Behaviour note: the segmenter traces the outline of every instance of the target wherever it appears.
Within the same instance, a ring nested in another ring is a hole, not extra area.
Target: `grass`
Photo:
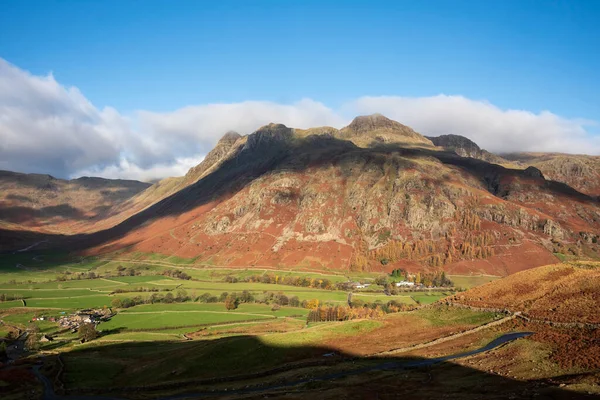
[[[89,296],[98,295],[98,292],[91,291],[87,289],[48,289],[44,290],[28,289],[3,289],[2,292],[8,295],[18,295],[26,299],[42,299],[51,298],[74,297]]]
[[[441,293],[427,293],[423,294],[416,294],[411,296],[414,300],[419,302],[419,303],[424,305],[433,303],[445,297],[447,297],[447,294]]]
[[[249,304],[241,304],[236,310],[227,311],[223,303],[206,303],[189,302],[185,303],[165,304],[162,303],[140,305],[128,309],[122,310],[120,314],[143,313],[147,313],[183,311],[203,311],[216,312],[243,313],[262,314],[280,317],[300,315],[306,316],[309,310],[303,308],[289,307],[282,307],[276,311],[271,310],[272,306],[268,305],[248,303]]]
[[[58,325],[56,323],[48,321],[40,321],[30,322],[33,317],[41,315],[49,315],[49,312],[37,312],[35,313],[32,312],[28,313],[22,313],[9,315],[2,318],[5,322],[18,326],[22,329],[26,328],[32,323],[36,325],[40,328],[40,333],[50,333],[54,332],[58,329]]]
[[[389,296],[381,294],[371,294],[355,293],[352,295],[352,299],[355,300],[359,299],[366,302],[373,303],[379,301],[383,303],[386,303],[393,300],[399,303],[410,304],[415,304],[415,301],[408,295]]]
[[[15,300],[17,301],[12,301],[0,302],[0,309],[7,309],[17,307],[23,307],[23,302],[20,300]]]
[[[414,313],[420,317],[426,320],[433,326],[460,325],[481,325],[492,321],[496,318],[496,313],[474,311],[467,309],[448,307],[435,307],[437,308],[421,309]]]
[[[484,284],[501,278],[500,276],[482,275],[448,275],[448,278],[453,282],[455,287],[458,288],[469,289],[473,287],[482,285]]]
[[[65,375],[69,375],[68,380],[69,384],[81,387],[103,387],[94,380],[94,374],[102,367],[109,368],[108,375],[113,377],[112,386],[128,386],[143,385],[152,382],[170,382],[189,379],[200,379],[248,373],[269,369],[286,363],[305,359],[320,358],[327,349],[321,346],[324,342],[342,336],[358,336],[381,326],[381,321],[349,321],[332,324],[319,324],[299,332],[277,333],[258,336],[242,336],[222,337],[217,339],[194,341],[168,341],[171,336],[165,335],[164,341],[148,343],[141,340],[153,338],[147,335],[119,336],[123,341],[127,338],[139,338],[140,342],[134,343],[108,345],[100,341],[64,354],[64,361],[66,365]],[[91,364],[90,369],[94,373],[80,373],[77,369],[88,369],[86,362]],[[94,360],[102,360],[107,363],[98,363]]]
[[[171,312],[165,311],[152,313],[148,312],[139,314],[127,313],[116,314],[110,321],[100,324],[99,330],[144,330],[161,329],[175,327],[200,326],[206,325],[274,318],[273,316],[261,314],[231,313],[224,310],[219,312],[215,311],[187,311]]]
[[[111,387],[114,380],[124,369],[124,365],[116,360],[92,356],[77,357],[69,358],[69,362],[66,364],[64,374],[64,383],[70,387],[85,387],[88,385],[96,387]]]
[[[65,310],[91,308],[101,308],[105,306],[109,307],[111,304],[112,298],[106,295],[91,295],[93,296],[71,297],[58,298],[32,299],[26,300],[27,307],[44,308],[53,308]]]
[[[143,275],[141,276],[132,276],[112,277],[106,279],[114,282],[118,282],[126,284],[131,284],[150,283],[154,281],[166,282],[177,283],[182,283],[185,281],[177,281],[168,277],[161,275]]]

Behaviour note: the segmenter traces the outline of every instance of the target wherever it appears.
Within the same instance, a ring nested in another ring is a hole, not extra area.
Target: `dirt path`
[[[421,349],[432,346],[459,338],[468,335],[484,330],[491,327],[497,326],[514,319],[521,315],[518,313],[506,317],[499,320],[488,323],[466,331],[436,339],[432,341],[420,344],[389,350],[368,355],[367,357],[375,357],[392,355]]]
[[[35,243],[25,248],[15,251],[14,254],[21,252],[25,252],[37,246],[42,243],[48,242],[48,240],[44,240]]]

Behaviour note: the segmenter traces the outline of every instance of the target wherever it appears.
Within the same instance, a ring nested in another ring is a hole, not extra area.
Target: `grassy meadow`
[[[373,337],[367,342],[382,343],[389,339],[390,329],[428,329],[427,336],[449,326],[471,326],[489,321],[490,315],[459,310],[450,315],[421,309],[408,314],[399,313],[373,319],[360,319],[337,322],[307,322],[309,303],[333,307],[348,305],[348,292],[344,290],[244,281],[264,274],[330,282],[333,288],[337,282],[358,281],[372,284],[367,290],[353,291],[352,301],[372,307],[383,307],[390,301],[413,308],[433,303],[454,292],[419,291],[385,295],[382,287],[373,283],[377,275],[364,273],[349,275],[334,273],[313,273],[300,270],[244,269],[217,268],[209,265],[195,265],[194,261],[157,255],[137,254],[130,260],[74,259],[65,254],[17,254],[0,257],[0,293],[6,301],[0,301],[0,336],[8,336],[37,326],[39,332],[54,337],[54,341],[41,344],[40,351],[52,354],[61,353],[65,368],[62,381],[69,389],[98,388],[105,386],[145,385],[156,381],[175,382],[196,378],[211,378],[273,368],[287,363],[318,359],[337,348],[351,354],[354,350],[350,342],[353,337]],[[88,308],[111,308],[115,315],[97,326],[99,337],[83,345],[77,339],[77,334],[50,321]],[[229,310],[225,304],[226,297],[233,293],[254,299]],[[473,286],[488,281],[490,277],[455,277],[458,286]],[[294,306],[281,304],[281,297],[295,300]],[[402,341],[411,340],[411,333],[402,333]],[[139,373],[139,365],[143,365],[144,374]],[[236,283],[225,281],[234,276]],[[43,316],[47,319],[31,321]]]

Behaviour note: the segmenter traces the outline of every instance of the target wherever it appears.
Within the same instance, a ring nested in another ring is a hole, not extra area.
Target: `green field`
[[[275,318],[273,316],[258,314],[234,313],[230,313],[226,311],[175,311],[171,312],[167,311],[162,312],[128,313],[118,314],[109,321],[101,324],[99,330],[153,330],[166,328],[220,324],[230,322],[248,321],[271,318]]]
[[[240,313],[248,313],[265,314],[271,316],[281,317],[292,316],[307,316],[308,310],[303,308],[289,307],[282,307],[276,311],[272,311],[272,306],[267,305],[250,303],[246,304],[242,304],[236,309],[227,312],[223,303],[208,303],[186,302],[187,303],[169,304],[164,304],[160,303],[154,304],[146,304],[123,310],[121,314],[167,312],[182,311],[195,311],[218,312],[225,312],[233,314]]]
[[[484,275],[448,275],[448,277],[453,283],[456,288],[469,289],[473,287],[482,285],[486,283],[502,278],[498,276]]]
[[[431,291],[401,292],[394,296],[385,296],[383,286],[374,285],[352,294],[353,306],[358,308],[363,301],[369,310],[353,310],[352,314],[362,319],[307,323],[308,308],[275,305],[282,295],[302,301],[318,300],[320,305],[347,306],[348,291],[243,281],[247,277],[270,274],[280,277],[295,276],[329,280],[335,282],[374,280],[380,274],[358,273],[350,275],[309,272],[300,268],[285,270],[219,268],[191,260],[139,253],[132,261],[89,259],[75,260],[64,254],[42,255],[34,260],[31,255],[17,254],[0,260],[0,293],[11,299],[15,294],[25,300],[0,302],[0,336],[36,325],[41,333],[52,336],[54,341],[41,343],[41,351],[60,352],[64,368],[61,380],[68,390],[95,388],[100,391],[108,387],[151,385],[156,382],[177,383],[198,379],[208,379],[265,370],[304,361],[320,361],[339,344],[346,354],[354,356],[370,346],[376,351],[383,345],[393,349],[399,340],[410,340],[413,324],[419,335],[446,326],[464,327],[485,323],[497,317],[493,314],[458,310],[448,311],[435,307],[384,315],[371,309],[376,305],[384,306],[391,301],[413,306],[430,304],[452,293]],[[114,315],[97,325],[99,337],[81,344],[78,333],[50,321],[31,321],[35,317],[57,317],[68,316],[82,309],[112,307],[115,298],[130,308],[113,308]],[[457,286],[470,286],[489,281],[494,277],[452,276]],[[240,302],[244,297],[250,301],[228,311],[225,306],[223,293],[237,293]],[[175,268],[186,273],[193,279],[176,279]],[[231,283],[224,281],[229,275],[243,282]],[[395,333],[405,322],[408,329],[400,334]],[[355,349],[354,338],[365,338],[357,341],[364,349]],[[142,304],[152,298],[155,303]],[[205,298],[205,293],[217,298]]]

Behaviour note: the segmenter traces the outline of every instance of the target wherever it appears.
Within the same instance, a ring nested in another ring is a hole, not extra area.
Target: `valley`
[[[512,390],[568,398],[595,393],[598,376],[591,371],[599,367],[596,334],[600,322],[594,315],[598,289],[598,262],[573,263],[536,268],[507,277],[447,275],[454,285],[447,288],[418,288],[389,293],[390,282],[406,280],[404,275],[373,273],[346,274],[297,270],[247,269],[198,266],[182,258],[178,264],[160,260],[132,262],[73,257],[63,253],[15,255],[0,266],[0,334],[7,338],[9,362],[0,375],[7,398],[20,398],[19,393],[31,390],[44,398],[43,381],[50,382],[55,396],[101,398],[253,398],[263,392],[286,397],[311,393],[319,398],[364,396],[373,379],[401,394],[405,382],[419,382],[424,371],[433,371],[439,380],[447,373],[466,385],[476,375],[493,385],[507,385]],[[24,335],[45,338],[24,354],[10,352],[11,342]],[[570,302],[557,304],[572,305],[581,312],[561,307],[549,314],[539,314],[549,300],[548,293],[555,297],[569,296]],[[89,314],[97,333],[85,339],[76,329]],[[330,309],[336,310],[335,318],[311,323],[310,314]],[[399,372],[403,377],[401,387],[391,382],[390,377]],[[425,398],[434,390],[453,390],[445,384],[420,394]],[[467,393],[476,397],[489,391],[472,387]],[[513,342],[512,332],[532,332]],[[506,337],[510,342],[496,346],[493,340]],[[532,358],[540,359],[534,371],[528,365]],[[484,352],[454,357],[484,347]],[[586,341],[571,342],[577,335],[585,335]],[[367,288],[348,288],[348,282]],[[533,285],[537,291],[527,290],[525,285]],[[43,362],[38,372],[35,362]]]
[[[591,398],[598,395],[600,359],[598,304],[600,300],[599,237],[600,206],[593,185],[585,184],[593,168],[573,167],[558,156],[491,154],[459,135],[428,139],[406,126],[378,114],[356,118],[345,128],[296,129],[271,123],[246,136],[228,131],[208,155],[184,176],[147,185],[139,182],[86,179],[63,181],[46,176],[5,173],[0,178],[3,195],[0,205],[0,392],[4,398],[76,399],[299,398],[491,398]]]

